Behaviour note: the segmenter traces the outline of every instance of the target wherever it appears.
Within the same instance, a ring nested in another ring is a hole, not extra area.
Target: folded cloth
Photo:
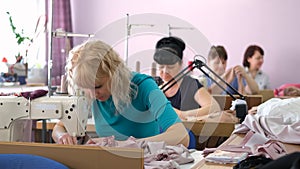
[[[190,154],[190,153],[186,147],[181,144],[174,146],[167,145],[164,141],[160,142],[154,142],[142,140],[138,142],[135,138],[131,137],[124,141],[116,141],[114,136],[109,136],[111,137],[105,137],[100,141],[96,143],[91,144],[87,144],[90,146],[94,146],[115,147],[140,148],[144,150],[144,168],[147,169],[180,169],[179,165],[184,164],[190,163],[194,161],[194,159]]]
[[[246,153],[251,156],[256,155],[256,156],[261,155],[267,157],[267,158],[276,159],[283,156],[287,154],[287,152],[284,145],[278,141],[272,140],[269,139],[258,133],[256,133],[252,131],[248,131],[243,140],[239,145],[226,145],[216,148],[212,149],[208,148],[205,148],[203,152],[206,155],[210,153],[212,153],[218,150],[220,150],[228,152],[242,153]]]
[[[212,153],[205,157],[205,160],[211,162],[223,164],[230,163],[237,163],[247,158],[248,157],[248,153],[246,152],[232,152],[220,150],[216,150],[216,151]]]
[[[27,99],[35,99],[39,97],[45,96],[48,92],[47,90],[40,89],[38,90],[31,91],[25,92],[21,92],[21,94],[19,94]]]
[[[252,131],[260,134],[269,139],[279,141],[285,143],[300,144],[300,120],[294,121],[291,123],[287,123],[284,116],[271,116],[251,115],[247,115],[243,123],[236,128],[233,132],[234,133],[246,133],[251,130]]]

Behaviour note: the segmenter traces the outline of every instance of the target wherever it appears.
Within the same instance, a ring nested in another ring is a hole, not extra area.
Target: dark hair
[[[245,67],[249,67],[250,65],[249,61],[248,63],[248,58],[250,58],[254,55],[255,51],[257,51],[262,55],[264,55],[264,52],[262,48],[256,45],[249,45],[244,54],[243,62],[243,66]]]
[[[183,56],[183,52],[185,48],[185,44],[183,40],[177,37],[172,36],[170,37],[165,37],[159,40],[155,46],[156,50],[154,54],[154,60],[159,64],[168,64],[166,65],[174,64],[177,62],[182,60]]]
[[[212,46],[210,50],[208,58],[209,57],[211,59],[213,59],[217,57],[219,57],[219,58],[224,60],[227,61],[228,57],[227,52],[223,46],[219,45],[217,46]]]
[[[226,61],[227,61],[228,57],[227,53],[224,47],[219,45],[220,46],[216,46],[216,50],[221,60],[222,59]]]

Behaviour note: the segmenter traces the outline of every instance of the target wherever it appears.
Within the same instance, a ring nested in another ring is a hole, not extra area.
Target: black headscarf
[[[154,59],[158,64],[165,65],[170,65],[174,64],[179,61],[181,61],[183,56],[183,52],[185,48],[185,44],[183,40],[177,37],[164,37],[157,42],[156,46],[156,50],[154,54]]]

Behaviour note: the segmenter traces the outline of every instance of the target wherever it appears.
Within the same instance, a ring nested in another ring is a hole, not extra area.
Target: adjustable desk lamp
[[[202,61],[197,59],[197,56],[201,57],[203,56],[197,55],[196,54],[194,61],[192,62],[175,76],[174,76],[172,80],[169,81],[165,84],[160,87],[160,88],[164,93],[168,90],[180,80],[190,73],[193,69],[197,68],[204,74],[208,77],[215,83],[233,99],[231,110],[236,110],[236,117],[240,118],[240,123],[244,121],[246,115],[248,110],[246,100],[245,102],[245,98],[246,97],[241,94],[234,88],[228,83],[224,80],[212,70],[203,62]],[[240,96],[240,99],[237,98],[220,84],[220,83],[213,79],[208,73],[204,71],[202,67],[204,67],[207,69],[217,77],[221,82],[225,83],[227,87],[231,89]]]

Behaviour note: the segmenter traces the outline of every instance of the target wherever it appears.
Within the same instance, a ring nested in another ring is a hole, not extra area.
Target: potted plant
[[[26,48],[25,53],[23,53],[20,51],[24,45],[28,46],[32,43],[32,38],[25,36],[24,35],[23,29],[21,29],[21,33],[17,32],[17,29],[13,22],[12,17],[9,12],[7,12],[9,19],[10,25],[13,32],[17,41],[18,46],[20,46],[19,50],[18,48],[18,52],[15,56],[16,59],[16,63],[15,64],[9,65],[9,69],[12,74],[16,73],[18,78],[18,80],[20,83],[21,84],[26,84],[25,77],[26,79],[27,73],[27,68],[26,65],[28,64],[23,62],[24,57],[27,57],[27,50]],[[25,42],[28,42],[28,44],[25,44]]]

